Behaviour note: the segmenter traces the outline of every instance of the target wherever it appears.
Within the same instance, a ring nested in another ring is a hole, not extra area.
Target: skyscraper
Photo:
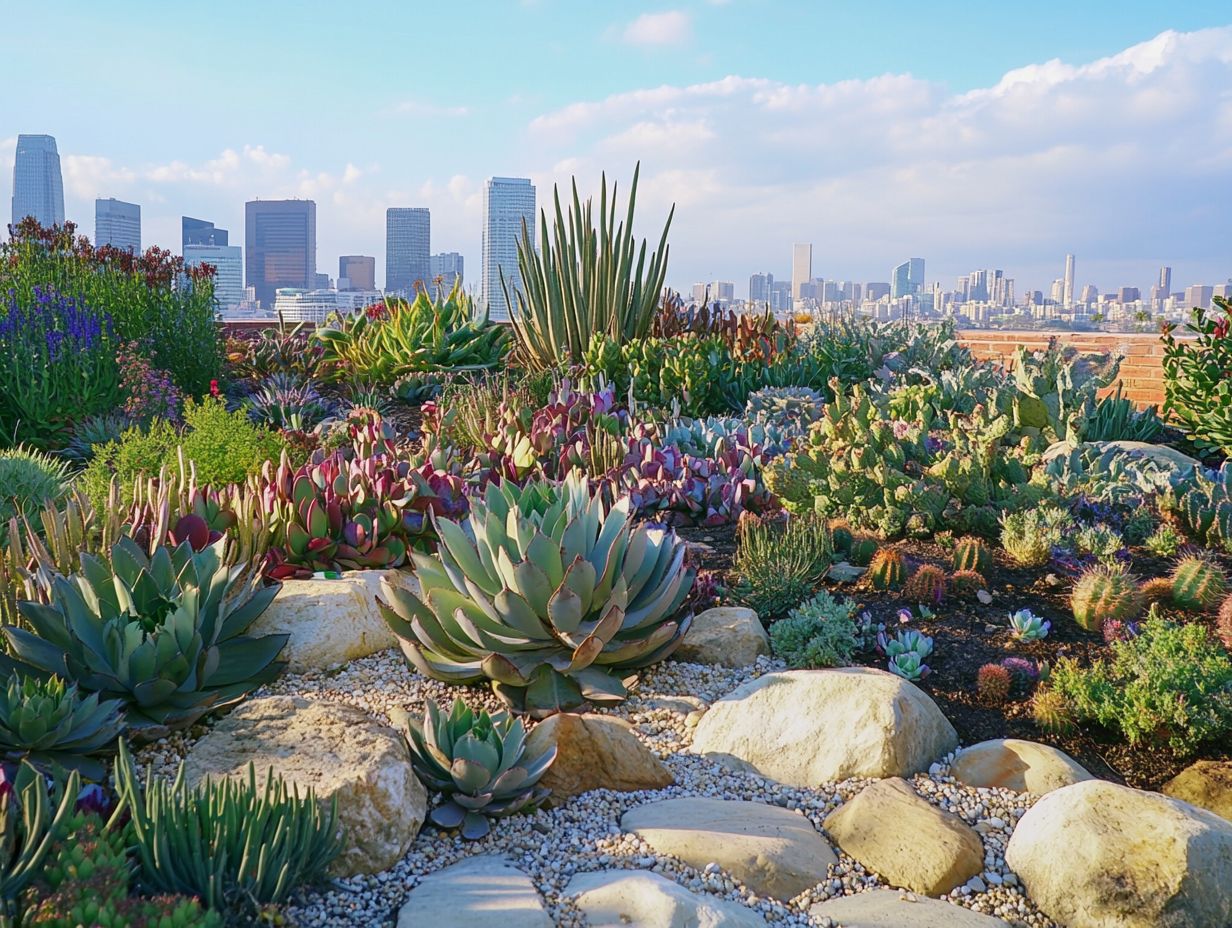
[[[338,290],[375,290],[375,257],[358,255],[351,255],[339,257]]]
[[[1195,284],[1186,288],[1185,293],[1185,299],[1186,305],[1190,308],[1208,308],[1212,305],[1214,290],[1211,285],[1199,285]]]
[[[214,285],[214,295],[218,311],[224,311],[244,300],[242,248],[238,246],[202,244],[190,244],[185,246],[183,255],[186,266],[196,266],[202,264],[209,264],[215,268]]]
[[[483,199],[482,262],[481,299],[493,320],[509,320],[511,309],[502,286],[502,276],[510,298],[515,301],[514,293],[521,290],[522,284],[517,258],[518,246],[524,225],[532,243],[535,239],[535,188],[528,178],[491,177],[485,184]]]
[[[798,243],[793,245],[792,270],[792,296],[793,300],[803,299],[803,287],[812,281],[812,245]]]
[[[107,245],[136,254],[141,253],[141,210],[139,205],[120,201],[114,198],[97,198],[96,202],[95,217],[95,246]]]
[[[435,254],[431,256],[430,267],[431,279],[434,286],[438,286],[443,293],[447,294],[451,291],[455,284],[463,279],[464,269],[464,263],[463,256],[456,252]]]
[[[924,258],[910,258],[893,269],[891,275],[891,297],[896,299],[900,297],[919,294],[923,290],[924,278]]]
[[[1158,285],[1165,296],[1170,294],[1172,270],[1170,266],[1161,266],[1159,275]]]
[[[309,200],[255,200],[246,203],[246,273],[247,285],[254,288],[257,300],[266,308],[273,307],[277,288],[311,289],[315,284],[316,268],[316,202]]]
[[[18,135],[13,172],[12,223],[16,225],[27,216],[32,216],[43,226],[61,225],[65,222],[63,187],[60,161],[55,138],[49,135]]]
[[[430,281],[430,214],[427,208],[394,208],[386,209],[386,289],[392,291],[404,291],[413,296],[417,285],[426,287]]]
[[[1074,295],[1074,284],[1075,256],[1072,254],[1066,254],[1065,267],[1063,280],[1062,297],[1061,303],[1063,307],[1068,308],[1072,307]]]
[[[749,281],[749,303],[769,303],[771,290],[774,282],[772,273],[758,273],[751,275]]]
[[[208,245],[225,246],[229,244],[227,230],[215,227],[213,222],[182,216],[182,249],[186,249],[192,245]]]

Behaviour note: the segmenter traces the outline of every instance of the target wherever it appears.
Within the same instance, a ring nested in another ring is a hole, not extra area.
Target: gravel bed
[[[758,896],[712,864],[701,871],[655,853],[637,837],[620,831],[620,815],[636,806],[661,799],[694,796],[761,801],[800,811],[820,830],[826,816],[872,781],[856,778],[815,789],[789,787],[752,774],[736,773],[688,752],[694,726],[707,706],[745,681],[783,668],[782,663],[761,657],[756,665],[740,669],[667,662],[643,672],[639,688],[626,703],[609,712],[630,722],[641,739],[675,775],[676,785],[663,790],[625,793],[597,790],[572,799],[560,807],[495,821],[488,837],[470,843],[425,825],[408,854],[394,868],[373,876],[342,879],[323,891],[306,893],[284,912],[290,923],[305,928],[364,928],[393,925],[404,898],[423,876],[476,854],[502,854],[527,873],[542,894],[555,924],[580,928],[586,923],[564,895],[566,883],[578,872],[613,869],[654,870],[690,888],[750,906],[773,925],[833,928],[829,920],[810,919],[806,910],[815,903],[883,884],[842,852],[828,880],[787,903]],[[967,788],[948,777],[948,757],[912,780],[919,795],[961,818],[982,835],[985,848],[985,872],[951,893],[948,899],[976,911],[1001,917],[1012,925],[1048,928],[1055,925],[1027,900],[1003,858],[1012,829],[1034,799],[1008,790]],[[344,671],[284,676],[255,695],[299,695],[351,704],[385,720],[394,707],[419,715],[428,697],[447,707],[459,695],[472,704],[499,709],[501,704],[486,686],[457,688],[416,675],[396,649],[355,661]],[[201,726],[146,746],[139,752],[139,761],[170,777],[187,748],[208,729]]]

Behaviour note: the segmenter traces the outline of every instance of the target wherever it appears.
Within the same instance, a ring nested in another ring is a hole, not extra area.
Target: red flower
[[[210,384],[210,395],[216,398],[220,396],[219,383],[217,379],[211,379]]]

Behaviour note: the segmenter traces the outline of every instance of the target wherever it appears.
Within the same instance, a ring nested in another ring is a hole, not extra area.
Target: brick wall
[[[1046,348],[1050,337],[1055,335],[1064,343],[1085,351],[1112,352],[1122,356],[1119,378],[1123,388],[1123,395],[1140,405],[1161,405],[1164,400],[1163,372],[1162,368],[1163,344],[1159,335],[1154,333],[1128,334],[1097,332],[1063,333],[1047,333],[1032,331],[961,330],[958,337],[979,358],[1008,363],[1020,344],[1032,350]]]

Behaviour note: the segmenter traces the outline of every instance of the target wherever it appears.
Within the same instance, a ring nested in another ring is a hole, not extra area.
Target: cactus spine
[[[1227,580],[1223,572],[1214,562],[1203,556],[1191,555],[1180,559],[1171,576],[1173,602],[1182,608],[1197,612],[1205,611],[1214,607],[1223,597],[1227,590]]]
[[[916,570],[907,581],[904,587],[904,598],[914,602],[923,603],[939,604],[944,597],[946,590],[946,573],[940,568],[932,565],[923,565]]]
[[[969,537],[959,539],[956,543],[953,554],[953,568],[954,572],[963,571],[974,571],[982,574],[986,573],[992,565],[992,556],[987,546],[979,538]]]
[[[1143,597],[1134,578],[1120,564],[1091,568],[1080,576],[1071,594],[1071,604],[1075,620],[1087,631],[1098,632],[1106,620],[1127,622],[1137,617],[1143,608]]]
[[[883,591],[901,589],[906,577],[906,568],[902,554],[897,549],[887,548],[877,550],[869,565],[868,574],[874,589]]]

